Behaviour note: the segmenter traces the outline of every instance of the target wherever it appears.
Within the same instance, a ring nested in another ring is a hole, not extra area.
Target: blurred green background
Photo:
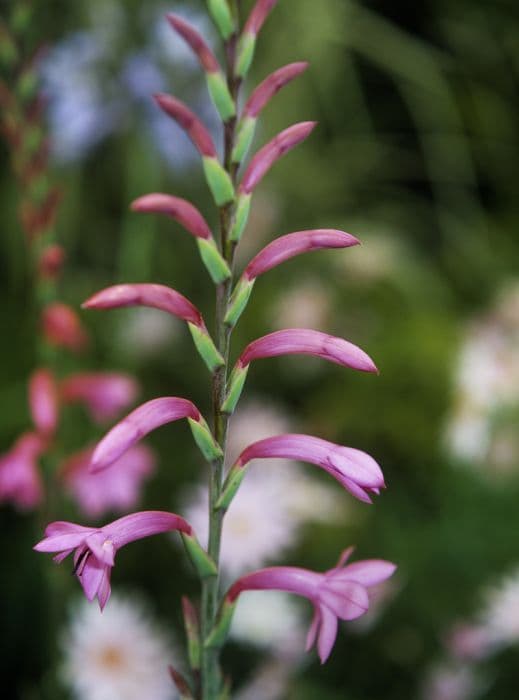
[[[337,494],[348,516],[334,523],[310,523],[281,561],[322,570],[330,567],[343,547],[355,542],[358,558],[383,557],[398,563],[398,578],[381,614],[367,631],[343,627],[329,662],[322,669],[313,655],[293,672],[279,697],[328,700],[516,698],[519,679],[516,639],[470,668],[476,679],[469,694],[429,694],[427,680],[439,665],[453,663],[444,638],[457,619],[476,619],[484,590],[518,564],[519,453],[516,424],[519,404],[517,341],[519,333],[518,259],[519,93],[519,9],[515,1],[439,0],[420,3],[336,0],[282,0],[263,30],[249,87],[283,63],[308,59],[311,69],[272,101],[261,122],[255,147],[296,120],[317,119],[320,125],[308,142],[277,165],[258,191],[240,265],[276,235],[314,227],[339,227],[361,238],[361,248],[306,256],[273,271],[256,285],[254,296],[234,335],[234,357],[246,342],[288,323],[313,326],[356,342],[375,358],[381,377],[357,375],[305,358],[259,362],[249,374],[246,395],[283,411],[295,429],[366,450],[383,466],[388,488],[372,507],[354,504],[348,494]],[[128,203],[137,196],[152,191],[170,192],[196,202],[211,224],[217,223],[195,154],[184,136],[159,119],[147,94],[165,88],[199,109],[211,126],[217,122],[195,67],[160,19],[170,9],[191,17],[204,10],[202,2],[166,3],[149,0],[45,0],[32,29],[34,42],[49,44],[44,71],[50,127],[56,142],[53,172],[63,191],[57,231],[69,257],[60,286],[60,298],[77,308],[90,293],[115,282],[151,281],[169,284],[186,295],[212,320],[212,287],[190,239],[170,221],[128,213]],[[48,514],[20,514],[6,505],[0,509],[2,623],[0,669],[4,698],[28,700],[75,697],[58,679],[60,633],[68,614],[67,600],[79,592],[66,564],[59,568],[31,551]],[[62,372],[83,368],[129,371],[141,381],[143,399],[169,394],[189,397],[209,416],[209,381],[180,323],[149,320],[131,309],[111,314],[80,313],[93,338],[88,354],[63,363]],[[17,218],[17,190],[4,144],[0,146],[1,273],[0,446],[4,452],[29,423],[25,380],[35,365],[37,322],[26,247]],[[194,590],[195,581],[170,544],[159,538],[134,545],[118,557],[113,586],[139,591],[152,602],[154,613],[181,638],[179,595]],[[186,429],[170,426],[148,439],[159,454],[159,469],[144,490],[143,507],[182,510],[182,493],[200,481],[201,468]],[[237,686],[249,682],[265,653],[235,641],[223,655]],[[70,451],[99,436],[79,408],[65,413],[62,449]],[[53,506],[52,519],[82,519],[66,498]],[[519,592],[510,607],[519,632]],[[506,373],[493,386],[494,361]],[[485,351],[484,338],[499,352]]]

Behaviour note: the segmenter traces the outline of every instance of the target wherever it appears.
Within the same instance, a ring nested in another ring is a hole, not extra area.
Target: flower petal
[[[162,110],[176,121],[186,132],[201,155],[216,158],[217,154],[214,143],[209,133],[206,128],[194,113],[183,103],[179,100],[167,94],[160,93],[153,96]]]
[[[374,559],[376,560],[365,560],[356,562],[349,564],[343,569],[339,569],[334,575],[334,579],[347,578],[365,586],[372,586],[380,583],[391,577],[397,568],[395,564],[388,561]]]
[[[218,61],[202,37],[193,26],[175,14],[169,12],[167,19],[172,27],[187,43],[198,58],[204,70],[210,73],[219,71],[220,69]]]
[[[259,114],[274,95],[301,73],[306,70],[309,64],[304,62],[296,62],[283,66],[268,76],[253,92],[246,103],[243,110],[243,115],[247,117],[257,118]]]
[[[153,213],[162,213],[172,218],[182,225],[189,233],[196,237],[208,240],[212,238],[211,230],[201,213],[187,200],[165,194],[157,193],[153,193],[139,197],[131,203],[131,209],[136,212]]]
[[[332,650],[337,635],[338,625],[336,616],[325,606],[320,606],[320,626],[318,636],[318,652],[321,664],[324,664],[328,658]]]
[[[188,534],[192,534],[192,528],[187,521],[180,516],[174,513],[159,511],[142,511],[125,516],[103,527],[102,530],[103,534],[111,540],[117,549],[129,543],[146,537],[165,532],[177,530]]]

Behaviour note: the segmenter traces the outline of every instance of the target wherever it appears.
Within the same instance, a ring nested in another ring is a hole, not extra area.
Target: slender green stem
[[[214,437],[221,447],[224,456],[212,463],[209,488],[209,533],[208,552],[219,568],[220,549],[223,518],[223,512],[215,507],[222,490],[223,476],[226,448],[227,426],[227,417],[221,409],[226,393],[231,330],[223,323],[229,304],[232,282],[232,278],[216,286],[216,312],[215,316],[216,336],[216,344],[225,361],[225,365],[214,372],[213,379],[213,405]],[[219,697],[222,687],[218,648],[203,648],[201,674],[203,700],[215,700]],[[202,587],[201,631],[203,640],[207,639],[216,619],[219,602],[219,575],[205,580]],[[234,215],[234,204],[227,204],[220,208],[219,214],[220,224],[220,249],[231,270],[233,266],[234,249],[228,243]],[[236,186],[237,167],[232,163],[231,156],[235,140],[236,118],[232,118],[224,124],[224,166]],[[235,75],[235,55],[237,38],[234,34],[225,44],[227,79],[230,92],[236,104],[240,84]],[[229,4],[237,17],[237,4],[235,0]]]

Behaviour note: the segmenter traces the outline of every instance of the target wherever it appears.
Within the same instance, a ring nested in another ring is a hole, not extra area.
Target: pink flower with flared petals
[[[175,397],[163,397],[146,402],[137,408],[112,428],[97,446],[92,457],[91,468],[93,472],[109,467],[129,449],[150,432],[163,425],[184,418],[190,418],[198,422],[201,418],[201,414],[193,403],[186,399]]]
[[[77,315],[73,309],[65,304],[59,302],[55,302],[45,307],[42,314],[42,320],[43,332],[46,339],[51,345],[62,346],[74,351],[80,351],[88,344],[88,337],[82,326],[80,321]]]
[[[37,431],[46,436],[52,435],[56,430],[58,419],[58,406],[56,382],[52,373],[46,369],[38,369],[31,376],[29,382],[29,405],[32,419]]]
[[[172,218],[182,225],[189,233],[196,237],[208,240],[212,237],[210,228],[202,215],[191,203],[186,200],[166,194],[158,193],[150,193],[150,194],[142,196],[133,201],[131,205],[132,211],[148,213],[162,213]]]
[[[360,450],[343,446],[312,436],[301,434],[282,434],[258,441],[248,446],[240,455],[233,469],[243,468],[251,461],[255,459],[276,458],[305,461],[317,465],[326,471],[354,496],[365,502],[372,502],[369,493],[378,493],[380,489],[385,488],[384,477],[378,464],[371,456]]]
[[[354,548],[349,548],[343,552],[336,567],[323,573],[319,573],[297,567],[271,567],[254,572],[241,578],[233,584],[226,596],[228,602],[232,604],[243,591],[252,590],[281,590],[308,598],[314,604],[314,615],[307,637],[307,651],[311,648],[316,641],[321,664],[325,662],[331,653],[337,634],[338,620],[353,620],[367,612],[369,605],[368,588],[387,580],[394,572],[396,567],[393,563],[382,560],[364,560],[345,565]]]
[[[45,448],[44,442],[40,436],[34,433],[26,433],[19,438],[9,452],[0,457],[0,502],[9,501],[22,510],[29,510],[37,506],[43,498],[43,488],[41,478],[36,460]]]
[[[185,40],[197,57],[204,70],[210,73],[214,73],[220,70],[219,64],[215,56],[202,37],[194,27],[177,15],[169,12],[167,18],[172,28]]]
[[[118,416],[120,412],[133,403],[138,393],[139,388],[137,382],[128,375],[117,373],[100,373],[83,373],[72,375],[62,381],[60,388],[61,398],[66,403],[73,403],[77,402],[84,403],[88,409],[94,421],[101,423],[112,420]]]
[[[315,230],[299,231],[285,235],[276,239],[260,251],[246,267],[243,274],[246,279],[252,280],[284,262],[298,255],[316,250],[342,248],[358,245],[359,241],[352,235],[342,231],[333,229],[313,229]]]
[[[257,0],[257,1],[250,13],[244,27],[244,33],[249,33],[255,36],[259,33],[268,15],[277,3],[279,0]]]
[[[96,597],[102,610],[105,606],[111,592],[110,581],[111,572],[118,549],[131,542],[153,535],[174,530],[191,535],[193,530],[185,520],[176,514],[158,511],[144,511],[125,516],[100,528],[85,527],[74,523],[59,521],[49,524],[45,531],[45,538],[35,545],[34,549],[39,552],[48,552],[57,553],[53,560],[59,563],[74,551],[74,571],[82,586],[87,599],[91,601]]]
[[[176,121],[186,132],[202,156],[216,158],[217,154],[213,140],[206,128],[194,113],[183,103],[179,100],[167,94],[160,93],[154,96],[156,101],[162,110]]]
[[[144,480],[153,473],[155,465],[155,457],[151,449],[144,445],[136,445],[128,450],[125,454],[113,463],[109,469],[96,473],[92,473],[89,468],[93,453],[93,448],[87,449],[73,455],[65,462],[60,471],[60,476],[67,489],[78,503],[83,513],[90,517],[96,518],[108,511],[118,511],[122,512],[130,510],[138,504]]]
[[[242,116],[256,118],[273,96],[292,80],[308,68],[308,62],[295,62],[282,67],[271,74],[256,88],[249,98],[244,107]]]
[[[250,364],[252,360],[289,354],[301,354],[315,356],[340,365],[367,372],[378,372],[377,368],[371,358],[357,346],[343,339],[310,329],[286,329],[271,333],[252,342],[247,346],[238,359],[237,366],[242,368]]]
[[[112,309],[139,305],[157,308],[173,315],[180,319],[205,329],[205,325],[200,312],[188,299],[175,290],[164,285],[156,284],[142,283],[140,284],[122,284],[109,287],[95,294],[82,304],[83,308],[92,309]]]
[[[274,163],[289,151],[308,137],[317,124],[309,121],[296,124],[288,128],[281,132],[255,154],[247,168],[240,184],[239,192],[246,195],[251,193]]]

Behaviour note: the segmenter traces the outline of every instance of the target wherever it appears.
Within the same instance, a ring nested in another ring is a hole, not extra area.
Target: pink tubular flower
[[[45,436],[49,436],[54,433],[57,425],[58,417],[58,407],[56,383],[53,374],[48,370],[43,368],[35,371],[31,376],[29,382],[29,406],[33,422],[38,432]]]
[[[215,146],[209,133],[205,127],[192,111],[183,103],[179,100],[167,94],[159,93],[154,96],[156,101],[162,110],[176,121],[186,132],[201,155],[211,158],[216,158],[217,154]]]
[[[91,471],[95,472],[110,466],[128,450],[150,432],[163,425],[184,418],[189,418],[196,422],[201,421],[201,414],[193,403],[186,399],[174,397],[164,397],[148,401],[137,408],[112,428],[96,447],[91,461]]]
[[[243,117],[257,118],[259,114],[274,95],[290,82],[307,69],[308,62],[303,61],[301,62],[296,62],[283,66],[268,76],[253,92],[244,106],[243,113]]]
[[[279,0],[258,0],[249,15],[244,28],[244,33],[257,36],[268,15],[277,3]]]
[[[45,447],[42,438],[34,433],[24,433],[16,442],[9,452],[0,457],[0,502],[10,501],[21,510],[29,510],[35,507],[41,502],[43,495],[43,487],[36,460]]]
[[[252,342],[247,346],[238,359],[237,367],[242,368],[248,366],[252,360],[289,354],[299,354],[312,355],[346,367],[367,372],[377,372],[377,368],[369,356],[357,346],[343,339],[310,329],[286,329],[271,333]]]
[[[276,161],[308,137],[316,125],[316,122],[308,121],[310,122],[301,122],[290,127],[281,132],[254,155],[244,175],[239,188],[240,195],[247,195],[251,193],[259,183],[263,177]]]
[[[76,313],[67,305],[59,302],[55,302],[47,306],[43,311],[42,318],[43,332],[46,339],[51,345],[62,346],[74,351],[81,351],[88,342],[88,338],[84,330]]]
[[[112,464],[111,468],[98,473],[91,473],[89,469],[93,452],[92,448],[84,450],[70,457],[63,465],[60,471],[60,477],[68,490],[78,503],[83,513],[89,517],[97,518],[107,511],[127,511],[135,507],[138,503],[143,481],[152,474],[155,466],[155,458],[151,449],[144,445],[136,445],[128,450],[125,454]]]
[[[188,299],[175,290],[163,285],[143,283],[141,284],[122,284],[109,287],[97,293],[88,299],[82,306],[88,309],[113,309],[123,307],[140,305],[159,309],[169,313],[185,321],[205,329],[205,325],[200,312]]]
[[[136,381],[128,375],[117,373],[82,373],[72,375],[62,381],[60,388],[61,398],[66,403],[82,402],[86,405],[94,421],[101,423],[112,420],[123,410],[133,402],[137,396],[139,387]]]
[[[171,26],[186,42],[191,48],[196,55],[203,69],[209,73],[213,73],[221,71],[219,64],[213,53],[199,33],[187,22],[174,13],[168,13],[167,18]]]
[[[343,248],[358,245],[359,241],[353,236],[343,231],[332,229],[316,229],[291,233],[276,239],[260,251],[246,267],[243,275],[246,279],[251,280],[266,272],[287,260],[298,255],[315,250],[334,248]]]
[[[360,561],[344,566],[353,549],[349,548],[343,552],[336,567],[323,573],[319,573],[297,567],[275,567],[259,570],[243,577],[236,581],[227,593],[226,600],[231,605],[244,590],[279,590],[305,597],[314,604],[314,616],[308,633],[306,648],[310,649],[316,641],[321,664],[325,662],[331,653],[337,634],[338,620],[353,620],[367,612],[369,605],[368,588],[387,580],[394,572],[396,567],[393,563],[382,560],[368,560]]]
[[[211,239],[212,235],[208,225],[203,217],[200,213],[192,204],[185,200],[180,198],[165,194],[157,193],[152,193],[138,198],[132,202],[131,207],[132,211],[151,213],[162,213],[172,218],[181,224],[189,233],[198,238],[207,239]]]
[[[258,441],[248,446],[240,455],[233,468],[233,473],[238,469],[243,469],[251,460],[266,458],[276,458],[305,461],[317,465],[326,471],[351,493],[360,500],[370,503],[371,499],[368,492],[378,493],[381,488],[385,488],[384,477],[378,464],[370,455],[358,449],[342,446],[317,437],[301,434],[282,434]]]
[[[117,550],[129,543],[153,535],[169,531],[177,530],[188,535],[192,535],[192,528],[185,520],[176,514],[158,511],[144,511],[125,516],[101,528],[91,528],[64,521],[50,523],[45,530],[45,538],[35,545],[34,549],[39,552],[56,552],[54,559],[58,564],[74,551],[74,572],[77,576],[89,601],[97,597],[101,610],[106,604],[111,593],[110,581],[111,571]]]

